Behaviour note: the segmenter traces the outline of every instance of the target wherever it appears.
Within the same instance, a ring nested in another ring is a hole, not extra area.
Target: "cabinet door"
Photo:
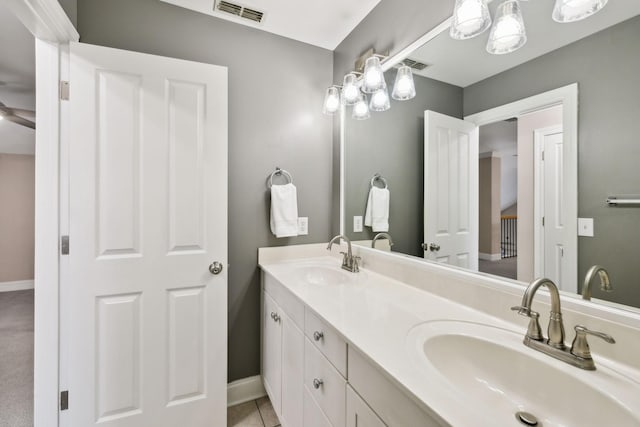
[[[292,426],[303,426],[304,360],[304,334],[296,325],[289,316],[283,313],[282,318],[282,417],[283,425]]]
[[[385,425],[372,410],[348,384],[347,387],[347,420],[346,427],[385,427]]]
[[[268,294],[263,292],[263,314],[262,373],[265,388],[270,398],[275,411],[280,417],[281,413],[282,369],[282,330],[281,325],[283,314],[278,306],[272,298]]]
[[[304,388],[304,423],[304,427],[332,427],[332,425],[329,421],[326,416],[317,404],[306,387],[302,387]]]

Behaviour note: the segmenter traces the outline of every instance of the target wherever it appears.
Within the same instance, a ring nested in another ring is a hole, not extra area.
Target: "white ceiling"
[[[262,22],[258,23],[226,13],[214,10],[214,0],[160,0],[162,1],[237,23],[327,49],[334,50],[346,37],[381,0],[331,0],[304,2],[292,0],[227,0],[233,3],[263,12],[264,16]]]
[[[32,35],[3,4],[0,4],[0,101],[9,107],[35,110],[35,41]],[[17,124],[4,120],[0,120],[0,153],[27,154],[35,154],[35,131]]]
[[[448,29],[409,55],[409,58],[431,65],[417,74],[458,86],[465,87],[521,64],[637,15],[640,14],[640,0],[611,1],[598,13],[582,21],[568,24],[559,24],[552,20],[551,15],[554,2],[549,0],[536,0],[521,2],[528,40],[524,47],[514,53],[503,55],[492,55],[486,52],[485,47],[490,30],[475,38],[463,41],[454,40],[449,35]],[[495,9],[500,2],[494,0],[490,5],[492,17],[495,17]]]

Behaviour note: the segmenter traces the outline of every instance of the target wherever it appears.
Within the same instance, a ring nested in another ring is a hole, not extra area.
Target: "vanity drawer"
[[[312,343],[309,339],[305,339],[305,364],[304,383],[306,388],[310,393],[312,397],[325,414],[333,427],[345,427],[346,397],[346,381],[342,376]]]
[[[347,376],[347,345],[345,340],[330,326],[321,319],[311,310],[307,306],[306,310],[305,329],[305,334],[315,347],[319,349],[341,374],[345,379]]]
[[[263,288],[280,307],[302,331],[304,328],[304,317],[305,307],[303,303],[289,291],[276,279],[268,273],[262,272],[263,276]]]
[[[306,388],[308,387],[304,387],[304,404],[303,402],[304,410],[304,419],[303,423],[304,427],[332,427],[330,422],[322,411],[317,404],[311,395],[311,392]]]

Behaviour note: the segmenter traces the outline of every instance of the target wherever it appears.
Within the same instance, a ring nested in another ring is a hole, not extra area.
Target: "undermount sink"
[[[472,409],[486,425],[515,426],[528,425],[516,419],[518,411],[533,414],[541,426],[640,426],[640,414],[634,414],[640,407],[640,385],[605,366],[596,358],[597,371],[585,371],[569,365],[526,347],[521,343],[525,331],[517,332],[477,323],[443,320],[420,324],[410,330],[407,337],[407,349],[418,369],[437,380],[429,386],[442,388],[443,396],[459,400],[462,409]]]
[[[342,284],[349,282],[351,279],[347,274],[355,274],[344,271],[344,272],[334,267],[319,265],[311,265],[307,266],[302,266],[295,269],[297,274],[303,280],[311,284],[317,285]]]
[[[296,279],[312,285],[319,285],[323,286],[332,285],[341,285],[358,282],[367,274],[363,272],[354,273],[341,269],[339,262],[334,265],[327,263],[306,263],[296,264],[291,266],[290,274]]]

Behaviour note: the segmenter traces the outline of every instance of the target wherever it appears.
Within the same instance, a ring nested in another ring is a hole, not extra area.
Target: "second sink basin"
[[[413,328],[407,336],[407,348],[418,369],[439,380],[431,386],[442,387],[443,392],[460,401],[465,408],[472,407],[482,421],[479,425],[521,426],[526,425],[516,419],[516,413],[523,411],[534,415],[542,426],[640,426],[640,418],[633,412],[640,407],[640,385],[626,378],[596,361],[598,371],[584,371],[554,359],[526,347],[522,343],[523,334],[483,324],[458,321],[435,321],[421,324]]]

